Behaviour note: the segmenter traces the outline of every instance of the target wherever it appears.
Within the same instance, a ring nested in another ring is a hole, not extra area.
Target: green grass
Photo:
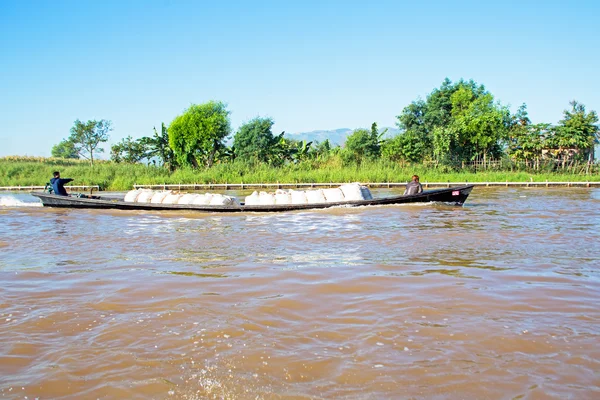
[[[45,158],[6,157],[0,159],[0,186],[44,186],[52,176],[52,171],[59,170],[62,177],[73,178],[76,185],[99,185],[102,190],[120,191],[129,190],[136,184],[157,184],[278,183],[332,183],[355,182],[369,183],[374,182],[408,182],[413,174],[418,174],[421,178],[421,182],[546,182],[600,182],[600,173],[584,174],[579,167],[563,173],[546,172],[536,173],[524,171],[493,171],[473,172],[466,170],[459,172],[452,171],[447,168],[426,167],[422,165],[401,165],[397,163],[382,161],[364,163],[359,166],[344,166],[339,158],[333,157],[327,161],[319,163],[312,161],[276,168],[263,165],[254,166],[236,162],[229,164],[219,164],[204,170],[194,170],[190,168],[183,168],[171,173],[164,168],[137,164],[118,164],[107,161],[99,161],[92,167],[86,161]]]

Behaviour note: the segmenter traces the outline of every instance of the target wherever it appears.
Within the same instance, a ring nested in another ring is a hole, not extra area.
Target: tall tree
[[[522,161],[538,166],[542,155],[542,151],[544,147],[545,138],[550,130],[550,124],[538,124],[532,125],[527,110],[527,105],[523,103],[511,118],[511,122],[508,130],[508,136],[506,152],[513,160]]]
[[[274,121],[270,118],[263,118],[257,117],[242,125],[238,130],[234,137],[234,146],[236,157],[241,160],[267,163],[272,159],[274,148],[277,142],[271,131]]]
[[[74,123],[74,126],[70,129],[71,134],[68,140],[72,142],[77,153],[82,157],[89,160],[91,165],[93,165],[94,159],[94,153],[100,153],[104,151],[104,148],[97,147],[102,143],[108,142],[109,137],[108,132],[112,131],[112,125],[111,121],[105,120],[95,121],[97,120],[90,120],[85,123],[77,119]]]
[[[591,162],[594,158],[594,146],[598,143],[599,137],[598,116],[595,111],[586,112],[585,106],[574,100],[570,102],[571,110],[564,110],[564,119],[560,121],[555,133],[555,142],[561,151],[568,149],[578,149],[579,159],[586,159]]]
[[[283,132],[275,138],[276,142],[273,153],[273,158],[270,164],[277,166],[281,166],[287,162],[296,163],[306,160],[309,156],[312,143],[302,139],[302,141],[284,136],[285,132]]]
[[[163,122],[161,125],[161,134],[158,133],[155,127],[153,128],[154,134],[152,137],[143,137],[139,140],[141,144],[146,147],[147,151],[146,158],[150,159],[157,157],[163,166],[167,167],[172,172],[177,166],[177,162],[173,151],[169,144],[169,140],[168,129]]]
[[[397,126],[403,131],[391,139],[384,145],[384,153],[387,158],[398,161],[403,159],[413,162],[421,161],[427,158],[431,158],[433,154],[431,123],[424,121],[427,114],[427,103],[420,99],[413,102],[403,109],[401,115],[397,116],[398,121]]]
[[[201,163],[208,167],[212,166],[218,151],[225,148],[224,141],[230,133],[229,111],[226,110],[226,106],[223,102],[210,101],[200,105],[192,105],[173,120],[169,127],[169,143],[180,163],[198,168]]]
[[[417,161],[433,158],[445,164],[457,164],[479,157],[485,158],[489,155],[495,156],[500,152],[510,121],[508,109],[494,102],[493,96],[485,90],[485,87],[474,82],[461,80],[455,84],[446,78],[440,87],[433,90],[427,97],[426,101],[418,100],[405,107],[397,122],[402,131],[403,138],[394,140],[395,147],[408,160]],[[389,145],[386,149],[386,155],[391,158],[396,157],[389,153],[393,148]]]
[[[123,162],[128,163],[138,163],[147,158],[148,153],[148,149],[141,139],[139,140],[135,140],[130,136],[129,136],[111,147],[111,160],[117,163]]]
[[[551,125],[547,123],[520,125],[511,129],[509,145],[507,151],[509,156],[518,161],[524,161],[533,165],[538,169],[542,153],[547,144],[546,138],[550,136],[552,129]]]
[[[381,149],[379,141],[379,136],[377,130],[377,126],[374,122],[371,131],[364,129],[358,129],[356,130],[346,138],[345,146],[346,158],[347,161],[352,161],[359,164],[366,159],[375,159],[379,157],[381,153]]]
[[[481,158],[485,161],[488,156],[498,157],[500,152],[500,146],[507,138],[508,129],[510,124],[510,114],[508,108],[495,104],[493,96],[489,93],[478,94],[471,92],[469,88],[462,87],[452,95],[453,107],[453,120],[450,126],[450,130],[455,133],[455,142],[453,146],[454,152],[459,155],[462,160],[472,160],[476,158]]]
[[[78,152],[76,151],[74,143],[68,139],[64,139],[58,144],[53,146],[51,152],[52,157],[60,158],[73,159],[78,159],[79,157]]]

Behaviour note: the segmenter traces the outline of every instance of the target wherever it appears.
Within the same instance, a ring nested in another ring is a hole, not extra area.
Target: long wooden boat
[[[32,195],[40,199],[43,205],[48,207],[103,209],[140,210],[191,210],[205,212],[279,212],[299,210],[322,209],[334,207],[351,207],[366,206],[389,205],[411,203],[436,202],[462,206],[472,190],[474,185],[461,186],[424,191],[420,194],[379,198],[369,200],[330,202],[307,204],[256,205],[235,204],[226,206],[216,205],[169,204],[126,202],[122,199],[117,199],[93,195],[77,195],[63,196],[39,192],[31,192]]]

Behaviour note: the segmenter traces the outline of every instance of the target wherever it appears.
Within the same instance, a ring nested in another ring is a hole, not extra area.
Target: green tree
[[[184,165],[191,165],[197,169],[201,163],[208,167],[212,166],[219,151],[225,149],[224,141],[231,132],[229,114],[224,103],[212,101],[199,105],[192,105],[173,120],[169,127],[169,144],[179,162]]]
[[[236,158],[244,161],[259,162],[267,163],[273,159],[274,147],[277,143],[276,139],[273,135],[271,130],[274,122],[271,118],[261,118],[257,117],[242,125],[238,130],[234,137],[234,146]]]
[[[429,150],[427,142],[420,140],[418,133],[412,130],[410,130],[399,134],[383,142],[381,149],[382,157],[391,161],[400,162],[400,161],[419,162],[423,160],[424,156]]]
[[[161,125],[161,134],[158,133],[155,127],[153,128],[154,134],[152,137],[141,137],[140,142],[147,150],[146,158],[151,159],[155,157],[159,159],[162,165],[172,171],[178,166],[174,152],[169,144],[169,138],[168,129],[163,122]]]
[[[466,87],[461,87],[451,97],[453,104],[453,119],[449,130],[454,134],[452,146],[453,152],[459,156],[461,160],[483,159],[485,163],[488,156],[498,157],[501,152],[501,144],[506,140],[510,123],[510,114],[507,108],[495,103],[492,95],[487,92],[480,94],[475,93]]]
[[[479,85],[472,81],[461,80],[453,84],[447,77],[440,87],[433,90],[427,97],[427,101],[419,100],[413,102],[397,117],[402,137],[394,140],[394,146],[386,147],[386,156],[390,158],[402,158],[412,161],[418,161],[433,158],[444,164],[455,165],[478,158],[485,159],[489,156],[496,156],[500,154],[510,123],[510,114],[507,108],[495,103],[492,95],[486,91],[483,85]],[[396,154],[390,153],[394,149],[400,152]]]
[[[540,160],[542,156],[542,151],[545,145],[545,140],[551,128],[550,124],[543,123],[532,125],[528,115],[526,103],[523,103],[511,118],[511,123],[508,132],[508,138],[506,151],[509,157],[516,161],[523,161],[528,164],[534,165],[535,169],[539,168]]]
[[[301,162],[309,158],[312,142],[308,142],[305,140],[298,140],[284,137],[284,132],[276,137],[277,141],[274,153],[275,157],[273,165],[284,165],[286,162],[297,163]]]
[[[142,140],[135,140],[130,136],[129,136],[111,147],[111,160],[117,163],[123,162],[128,163],[138,163],[148,157],[148,149]]]
[[[319,161],[324,161],[329,158],[332,148],[330,141],[327,139],[322,142],[315,142],[314,146],[310,150],[309,157],[315,159]]]
[[[98,147],[101,143],[107,142],[109,138],[108,132],[112,131],[112,125],[111,121],[105,120],[95,121],[97,120],[90,120],[85,123],[77,119],[74,123],[74,126],[70,129],[71,134],[68,140],[72,142],[76,151],[79,155],[79,156],[89,160],[91,165],[93,165],[94,159],[94,153],[102,153],[105,149]]]
[[[70,159],[78,159],[79,157],[78,152],[76,151],[74,143],[67,139],[63,139],[59,144],[53,146],[51,152],[52,157]]]
[[[401,115],[397,116],[398,121],[397,125],[402,131],[402,132],[386,142],[383,147],[382,152],[385,158],[395,161],[405,160],[413,162],[418,162],[428,158],[431,158],[433,154],[432,141],[431,123],[426,123],[425,118],[427,111],[427,103],[420,99],[413,102],[402,110]]]
[[[346,161],[354,162],[354,163],[359,164],[366,159],[373,160],[379,157],[381,153],[381,147],[379,141],[380,136],[378,133],[376,123],[373,123],[371,131],[364,129],[358,129],[356,130],[346,138],[345,147],[345,157]]]
[[[547,123],[541,123],[539,124],[527,125],[522,129],[516,130],[511,132],[510,144],[507,150],[508,155],[514,159],[520,161],[525,161],[528,165],[532,165],[538,170],[543,150],[548,147],[548,142],[547,138],[551,135],[552,129],[551,125]]]
[[[555,131],[554,140],[555,145],[562,153],[568,149],[577,149],[576,158],[592,161],[594,158],[594,147],[598,142],[599,138],[598,115],[594,110],[587,113],[584,105],[574,100],[570,102],[572,109],[564,111],[564,118],[560,122]]]

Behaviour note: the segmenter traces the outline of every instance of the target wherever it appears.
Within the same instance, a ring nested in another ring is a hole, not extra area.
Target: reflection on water
[[[360,399],[405,398],[564,398],[591,399],[600,396],[597,372],[600,366],[599,289],[600,190],[579,188],[475,189],[465,206],[413,205],[332,209],[274,214],[214,214],[187,212],[157,212],[61,210],[32,207],[0,207],[0,396],[7,398],[78,398],[285,399],[334,398]]]

